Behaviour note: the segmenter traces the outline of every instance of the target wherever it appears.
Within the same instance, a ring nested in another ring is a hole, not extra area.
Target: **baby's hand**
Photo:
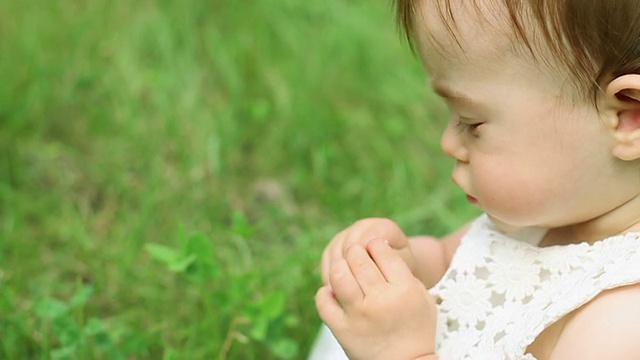
[[[323,286],[316,295],[316,303],[320,317],[328,325],[351,359],[413,359],[434,357],[436,316],[435,302],[423,285],[412,273],[400,256],[381,239],[373,239],[365,247],[356,242],[348,248],[345,258],[331,263],[328,275],[328,285]]]
[[[381,218],[368,218],[356,222],[336,235],[330,242],[325,249],[322,255],[321,267],[322,279],[324,284],[329,284],[329,276],[330,264],[345,258],[347,251],[352,245],[357,243],[364,247],[373,239],[381,239],[386,241],[392,249],[396,250],[400,256],[414,273],[415,268],[415,260],[410,248],[409,242],[403,231],[392,220]]]

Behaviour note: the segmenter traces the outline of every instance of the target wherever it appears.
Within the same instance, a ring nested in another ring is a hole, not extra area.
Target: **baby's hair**
[[[602,85],[616,77],[627,74],[640,74],[640,2],[636,0],[488,0],[504,7],[513,31],[513,39],[522,42],[534,58],[540,45],[539,37],[555,60],[564,65],[571,75],[580,94],[597,99]],[[452,1],[465,2],[469,0],[395,0],[397,21],[411,43],[414,39],[416,10],[418,1],[434,1],[441,18],[455,38],[455,20],[452,5]],[[478,0],[468,1],[478,6]]]

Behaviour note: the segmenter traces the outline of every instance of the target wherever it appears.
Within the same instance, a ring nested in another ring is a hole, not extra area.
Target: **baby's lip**
[[[473,205],[478,205],[479,202],[478,201],[475,197],[467,193],[466,193],[465,189],[461,186],[460,182],[457,181],[455,171],[454,172],[451,178],[453,179],[452,180],[456,185],[457,186],[464,191],[465,191],[466,195],[467,201]]]

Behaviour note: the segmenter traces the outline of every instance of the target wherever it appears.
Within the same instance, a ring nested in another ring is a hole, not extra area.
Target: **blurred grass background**
[[[312,299],[320,281],[317,266],[322,249],[335,232],[361,217],[386,216],[398,221],[408,233],[444,234],[475,214],[449,180],[451,162],[439,153],[439,135],[447,116],[443,107],[427,89],[420,64],[396,29],[391,3],[360,0],[212,0],[78,0],[22,1],[0,0],[0,359],[276,359],[305,358],[319,325]]]

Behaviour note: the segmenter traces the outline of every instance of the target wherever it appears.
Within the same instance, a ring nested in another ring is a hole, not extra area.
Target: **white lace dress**
[[[515,234],[505,235],[496,228],[487,216],[483,215],[476,220],[461,242],[445,275],[430,291],[438,303],[437,354],[441,360],[534,360],[535,356],[525,353],[527,348],[543,330],[592,299],[604,290],[640,282],[640,233],[631,233],[607,238],[590,245],[586,243],[546,247],[542,248],[537,246],[545,233],[545,229],[529,228]],[[309,360],[338,360],[347,358],[326,328],[321,332]]]

